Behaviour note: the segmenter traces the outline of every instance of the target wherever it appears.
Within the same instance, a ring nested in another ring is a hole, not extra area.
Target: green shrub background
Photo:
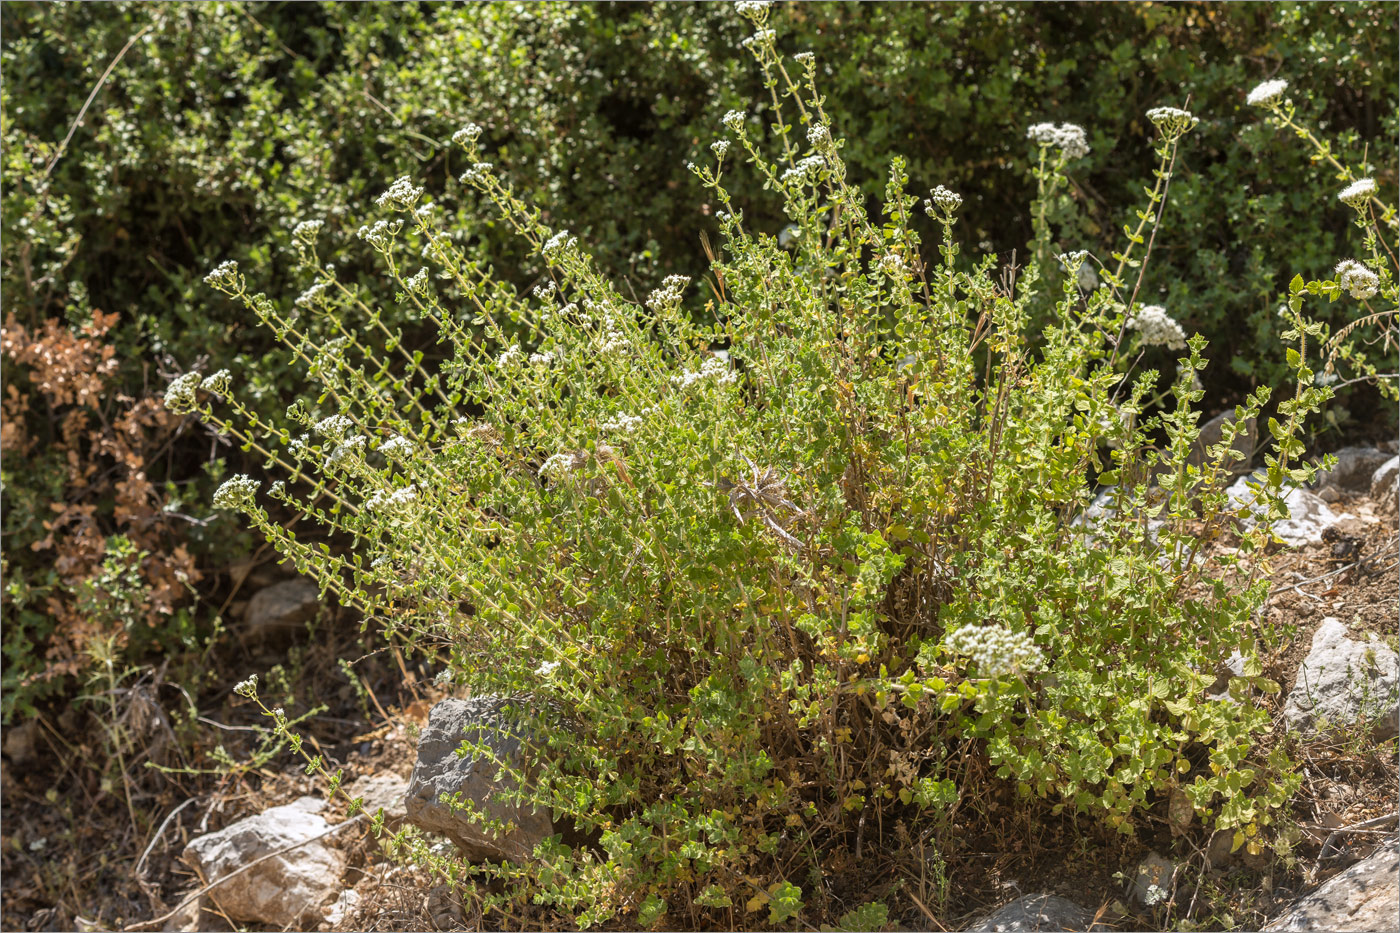
[[[57,317],[79,328],[98,310],[120,315],[110,335],[121,364],[111,391],[139,398],[193,367],[234,369],[273,416],[297,386],[285,358],[235,305],[212,299],[200,280],[217,261],[237,259],[255,291],[294,296],[291,227],[300,219],[325,219],[324,254],[336,257],[341,279],[380,289],[356,229],[359,207],[404,172],[439,194],[466,165],[444,142],[468,118],[486,127],[484,142],[524,196],[588,243],[604,268],[641,296],[669,272],[698,273],[718,228],[704,191],[684,165],[699,160],[726,109],[767,95],[737,49],[748,29],[726,4],[447,4],[7,3],[3,41],[3,304],[23,327]],[[1157,246],[1144,295],[1208,338],[1207,407],[1234,404],[1254,385],[1281,383],[1276,297],[1293,272],[1322,276],[1344,252],[1349,211],[1329,197],[1331,169],[1309,164],[1243,108],[1246,91],[1264,77],[1289,78],[1302,119],[1339,141],[1339,158],[1360,166],[1365,151],[1383,191],[1396,184],[1397,22],[1388,4],[807,4],[789,5],[774,15],[781,50],[816,52],[829,112],[845,116],[846,161],[877,204],[889,153],[904,153],[913,189],[945,183],[965,196],[964,235],[1004,255],[1030,242],[1031,161],[1025,126],[1041,120],[1080,122],[1094,150],[1077,168],[1056,235],[1059,247],[1107,251],[1149,179],[1147,107],[1185,101],[1202,120],[1179,164],[1167,211],[1175,237]],[[54,488],[31,463],[6,462],[3,474],[7,573],[13,582],[49,572],[27,549],[44,533],[32,520]],[[211,475],[247,465],[234,450],[210,466],[208,436],[189,430],[148,471],[191,514],[204,516]],[[491,258],[498,278],[529,287],[542,268],[500,229],[461,216],[467,252]],[[222,517],[207,527],[188,525],[184,541],[201,562],[216,567],[250,540]],[[777,233],[786,223],[772,200],[751,196],[739,202],[753,228]],[[71,124],[114,57],[140,33],[97,93],[63,153],[47,170]],[[431,354],[434,338],[409,320],[388,321]],[[97,520],[110,535],[112,498],[94,493]],[[739,169],[735,191],[761,192]],[[1376,414],[1363,394],[1353,413]]]

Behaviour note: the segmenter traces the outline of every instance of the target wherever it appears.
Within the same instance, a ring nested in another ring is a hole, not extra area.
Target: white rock
[[[359,777],[344,788],[344,793],[350,798],[361,798],[365,813],[372,818],[381,807],[385,813],[386,821],[400,819],[406,814],[405,799],[410,784],[404,779],[392,774],[381,775],[364,775]]]
[[[1028,895],[1008,904],[974,926],[967,928],[967,933],[1038,933],[1042,931],[1101,931],[1111,929],[1104,924],[1095,924],[1093,912],[1067,899],[1051,895]]]
[[[286,642],[303,630],[306,622],[314,618],[320,608],[318,585],[310,580],[298,578],[281,582],[260,590],[250,601],[245,611],[242,637],[245,642],[251,645],[273,642]]]
[[[1319,489],[1330,485],[1343,492],[1362,493],[1368,491],[1374,471],[1392,457],[1379,449],[1364,447],[1347,447],[1334,452],[1338,464],[1331,471],[1320,471],[1316,479],[1316,485]]]
[[[1324,530],[1343,518],[1330,510],[1326,502],[1317,495],[1305,489],[1299,488],[1291,491],[1283,499],[1289,518],[1274,522],[1272,532],[1289,546],[1299,546],[1321,542]],[[1250,487],[1262,482],[1262,474],[1242,477],[1229,487],[1227,494],[1233,507],[1237,509],[1249,509],[1249,516],[1242,520],[1246,528],[1253,528],[1264,516],[1263,506],[1257,504],[1257,489]]]
[[[342,892],[335,901],[323,909],[325,923],[332,929],[340,929],[353,919],[361,899],[360,894],[351,888]]]
[[[322,920],[321,910],[340,890],[339,882],[346,866],[345,856],[331,846],[330,836],[308,843],[331,827],[318,813],[324,806],[324,801],[305,796],[295,803],[270,809],[193,840],[186,848],[183,857],[211,883],[262,857],[295,843],[306,843],[267,860],[215,887],[210,894],[231,919],[280,927],[309,928]]]
[[[1400,923],[1400,841],[1392,839],[1383,849],[1329,880],[1314,892],[1300,899],[1288,912],[1265,927],[1271,933],[1324,933],[1354,933],[1395,930]]]
[[[1285,718],[1291,727],[1300,731],[1315,732],[1323,720],[1334,727],[1345,726],[1364,720],[1374,724],[1379,738],[1394,736],[1400,728],[1400,661],[1395,653],[1373,637],[1368,643],[1350,640],[1346,627],[1336,618],[1325,618],[1315,634],[1310,652],[1300,667],[1296,683],[1285,704]]]

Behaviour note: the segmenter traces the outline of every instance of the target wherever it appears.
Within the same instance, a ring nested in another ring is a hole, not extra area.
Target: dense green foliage
[[[603,268],[640,295],[668,274],[705,268],[705,241],[719,236],[713,197],[688,173],[721,113],[745,100],[764,118],[767,89],[732,53],[746,32],[724,4],[447,4],[9,3],[3,41],[3,303],[31,335],[55,319],[82,335],[98,311],[118,315],[101,339],[117,351],[92,423],[112,423],[122,395],[138,398],[192,364],[238,369],[265,415],[298,383],[282,354],[232,306],[209,304],[198,280],[215,261],[237,259],[254,284],[291,305],[292,225],[319,217],[342,280],[389,299],[354,233],[358,206],[404,171],[440,195],[465,165],[443,140],[468,117],[544,219],[584,237]],[[1037,120],[1070,120],[1088,127],[1092,154],[1076,164],[1048,218],[1059,248],[1108,248],[1145,183],[1146,107],[1186,99],[1202,119],[1168,196],[1180,239],[1160,248],[1144,291],[1207,339],[1216,365],[1202,379],[1220,404],[1287,375],[1268,352],[1281,328],[1273,297],[1287,272],[1326,273],[1340,248],[1348,217],[1316,192],[1332,170],[1300,161],[1267,125],[1239,119],[1245,90],[1263,76],[1287,74],[1305,118],[1330,130],[1345,161],[1360,166],[1366,148],[1383,185],[1394,184],[1396,123],[1396,23],[1383,4],[821,4],[791,5],[774,18],[779,49],[815,51],[830,109],[853,117],[844,156],[870,207],[879,203],[886,153],[904,152],[914,185],[948,184],[963,193],[966,237],[983,250],[1024,255],[1034,233],[1025,206],[1036,188],[1024,128]],[[219,518],[208,526],[170,517],[180,511],[202,520],[207,473],[218,479],[239,456],[180,425],[148,425],[119,457],[111,440],[52,444],[51,424],[70,410],[49,399],[9,412],[28,424],[32,448],[5,463],[4,494],[8,631],[29,633],[7,643],[6,715],[19,682],[43,665],[60,603],[70,615],[119,534],[139,541],[147,587],[171,589],[195,565],[218,568],[243,541]],[[516,286],[536,283],[545,267],[493,222],[456,215],[459,247]],[[735,194],[753,229],[777,234],[787,223],[746,166],[735,166]],[[436,335],[386,300],[382,320],[432,357]],[[43,525],[50,502],[85,508],[80,546]],[[140,495],[157,529],[133,527],[114,478],[152,485]],[[41,391],[11,353],[6,382],[22,393]],[[64,565],[30,549],[44,543],[84,555]],[[63,478],[70,454],[97,467],[93,476]],[[172,571],[159,557],[180,546],[192,556]],[[186,618],[167,636],[189,638]]]
[[[448,354],[439,366],[406,349],[385,326],[389,311],[323,259],[334,241],[318,219],[294,229],[305,287],[295,307],[254,289],[236,261],[220,262],[205,280],[284,344],[313,386],[286,409],[289,428],[261,416],[234,371],[189,371],[171,382],[165,402],[257,453],[277,478],[231,477],[212,501],[243,514],[298,569],[414,646],[434,646],[451,657],[443,677],[507,707],[479,729],[519,737],[525,758],[496,758],[490,738],[462,742],[500,770],[494,790],[458,804],[488,834],[511,834],[516,806],[547,810],[556,830],[519,863],[453,858],[406,829],[391,847],[457,881],[485,922],[742,928],[859,921],[864,891],[834,894],[829,880],[858,869],[863,844],[880,849],[906,878],[923,872],[911,840],[951,850],[954,812],[977,809],[978,784],[996,777],[1019,793],[1134,834],[1157,803],[1177,796],[1193,818],[1259,852],[1279,811],[1301,782],[1283,746],[1259,743],[1272,726],[1255,617],[1269,589],[1257,559],[1272,536],[1227,495],[1243,437],[1275,394],[1265,385],[1249,394],[1221,439],[1196,457],[1206,344],[1140,295],[1152,244],[1177,242],[1167,190],[1202,121],[1178,107],[1146,111],[1154,183],[1106,261],[1058,248],[1047,212],[1088,150],[1077,126],[1032,125],[1037,250],[1020,269],[963,243],[965,198],[940,183],[919,206],[905,159],[893,157],[873,211],[822,87],[820,57],[779,53],[766,4],[739,4],[755,31],[747,40],[772,109],[733,109],[690,171],[713,201],[720,234],[700,288],[704,314],[687,313],[688,276],[668,276],[641,301],[622,293],[575,234],[520,197],[487,129],[469,122],[451,136],[467,157],[459,189],[434,195],[411,174],[384,185],[359,227],[399,311],[432,326]],[[1334,394],[1312,368],[1327,309],[1371,325],[1394,320],[1397,281],[1377,234],[1396,220],[1368,178],[1348,187],[1343,205],[1356,255],[1323,280],[1296,276],[1269,296],[1283,331],[1273,349],[1292,376],[1277,394],[1253,507],[1270,518],[1286,515],[1283,496],[1316,473],[1303,459],[1302,427]],[[544,270],[534,288],[516,288],[461,247],[460,217],[509,231]],[[1280,87],[1254,98],[1273,126],[1296,125],[1297,112]],[[1209,695],[1217,665],[1238,651],[1243,665],[1222,696]],[[1162,351],[1181,351],[1165,373],[1137,364]],[[1203,545],[1230,532],[1238,547],[1207,556]],[[282,709],[263,708],[276,730],[294,740]],[[1089,509],[1097,485],[1107,485],[1112,509]],[[257,700],[256,676],[236,689]]]

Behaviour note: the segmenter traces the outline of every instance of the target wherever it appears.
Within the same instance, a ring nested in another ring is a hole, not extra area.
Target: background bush
[[[107,395],[140,398],[174,371],[236,367],[271,414],[295,384],[285,360],[234,306],[209,301],[199,279],[217,260],[237,259],[256,290],[292,297],[290,226],[305,218],[322,219],[343,280],[376,289],[363,248],[353,241],[353,209],[406,171],[440,193],[465,165],[441,142],[466,119],[475,120],[528,201],[550,207],[545,221],[585,237],[605,268],[643,294],[666,274],[704,269],[702,235],[717,236],[712,204],[683,166],[705,146],[726,109],[766,95],[756,75],[733,51],[747,30],[725,5],[153,4],[10,4],[4,38],[3,301],[15,324],[33,335],[56,319],[81,334],[99,310],[118,317],[104,337],[116,353]],[[787,6],[774,18],[781,50],[816,52],[830,111],[859,116],[843,155],[873,200],[879,197],[886,154],[903,152],[914,189],[945,183],[964,194],[967,238],[1001,254],[1029,243],[1030,159],[1023,128],[1036,120],[1076,121],[1088,128],[1093,152],[1073,173],[1074,227],[1056,232],[1063,247],[1102,247],[1113,240],[1147,180],[1145,108],[1185,96],[1202,121],[1180,163],[1167,208],[1179,237],[1156,256],[1146,286],[1188,329],[1206,334],[1216,366],[1202,375],[1215,408],[1285,374],[1262,350],[1277,344],[1274,297],[1292,272],[1321,276],[1339,257],[1348,211],[1316,192],[1330,190],[1330,168],[1307,165],[1261,121],[1241,118],[1244,94],[1260,78],[1287,76],[1305,120],[1337,139],[1344,160],[1359,165],[1366,147],[1384,193],[1396,184],[1397,136],[1397,24],[1385,4],[821,4]],[[119,533],[115,461],[104,461],[96,482],[58,491],[32,461],[6,456],[4,479],[6,575],[12,584],[56,586],[76,599],[84,574],[51,581],[47,558],[29,549],[47,534],[34,520],[48,502],[90,505],[93,532],[103,539]],[[180,424],[170,446],[139,464],[157,508],[208,499],[204,471],[221,477],[228,451]],[[528,287],[542,268],[494,225],[457,217],[467,252],[492,259],[499,279]],[[45,622],[18,622],[19,602],[7,592],[4,620],[25,661],[7,668],[6,717],[23,696],[14,691],[51,648]],[[217,568],[246,542],[220,517],[208,526],[181,521],[178,535],[199,565]],[[787,223],[770,200],[740,200],[752,227],[776,233]],[[60,158],[59,145],[109,64],[139,34],[100,88]],[[7,390],[27,395],[29,363],[7,357]],[[407,321],[388,320],[430,351],[434,338]],[[1364,396],[1349,403],[1358,416],[1375,414]],[[28,404],[26,418],[50,417],[43,405]],[[734,190],[759,192],[740,171]]]

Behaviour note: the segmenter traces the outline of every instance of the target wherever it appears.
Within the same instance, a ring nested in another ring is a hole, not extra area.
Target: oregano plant
[[[412,315],[436,327],[443,363],[431,366],[323,256],[323,228],[313,219],[295,230],[309,287],[292,302],[249,292],[235,263],[215,268],[207,282],[245,307],[282,340],[315,388],[287,409],[297,432],[272,427],[238,399],[230,373],[181,376],[166,395],[173,410],[196,413],[264,458],[274,483],[239,476],[219,489],[216,504],[239,510],[302,572],[409,644],[447,658],[443,681],[506,699],[529,762],[499,760],[502,798],[547,810],[559,832],[523,863],[462,864],[405,830],[394,845],[456,879],[491,917],[542,904],[586,928],[614,921],[737,928],[844,914],[822,878],[897,833],[948,846],[954,815],[989,771],[1025,796],[1094,816],[1130,835],[1157,801],[1183,793],[1203,823],[1256,847],[1299,781],[1282,749],[1257,747],[1271,725],[1252,616],[1266,595],[1267,522],[1248,525],[1226,492],[1240,465],[1239,441],[1257,418],[1270,428],[1254,509],[1279,518],[1286,494],[1313,476],[1299,434],[1332,393],[1309,364],[1324,334],[1302,308],[1309,291],[1343,299],[1346,283],[1296,283],[1284,300],[1295,385],[1273,409],[1267,387],[1253,392],[1204,458],[1196,457],[1206,343],[1137,295],[1153,242],[1171,237],[1167,193],[1176,156],[1197,120],[1179,107],[1150,111],[1159,184],[1126,227],[1122,250],[1103,260],[1055,241],[1050,212],[1038,209],[1034,253],[1021,268],[996,255],[967,259],[957,234],[961,197],[941,185],[916,198],[901,159],[891,161],[883,206],[875,212],[848,178],[838,117],[825,111],[812,55],[780,56],[765,4],[740,4],[756,30],[747,43],[771,95],[760,112],[730,111],[708,162],[690,166],[716,202],[722,238],[703,281],[674,276],[640,302],[622,293],[575,238],[518,197],[469,124],[452,139],[469,160],[460,187],[547,263],[550,275],[523,292],[493,277],[412,177],[392,182],[359,232]],[[1086,146],[1082,129],[1046,123],[1029,133],[1043,196],[1053,196]],[[789,219],[781,238],[747,224],[724,179],[738,159],[753,165]],[[1208,695],[1220,665],[1238,651],[1244,665],[1223,696]],[[1394,304],[1394,277],[1373,248],[1377,292]],[[467,803],[463,816],[511,832]],[[1238,536],[1231,551],[1210,547],[1225,532]],[[1170,373],[1146,367],[1175,350]],[[919,259],[930,235],[940,261]],[[872,904],[850,922],[885,914]]]

